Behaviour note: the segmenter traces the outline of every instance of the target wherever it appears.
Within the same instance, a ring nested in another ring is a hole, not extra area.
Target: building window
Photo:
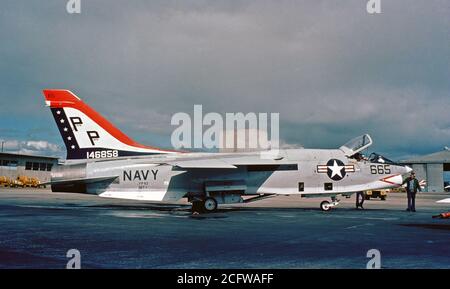
[[[44,163],[40,163],[40,171],[46,171],[46,165],[48,164]]]
[[[33,162],[33,170],[35,171],[39,170],[39,163],[37,162]]]
[[[298,190],[299,192],[303,192],[304,190],[304,182],[299,182],[298,185]]]
[[[32,168],[32,163],[30,162],[26,162],[25,166],[25,170],[31,170]]]
[[[2,160],[1,165],[4,166],[8,166],[9,165],[9,161],[7,160]]]
[[[47,169],[47,171],[51,171],[53,164],[49,163],[47,163],[46,171]]]
[[[325,191],[329,191],[333,190],[333,183],[324,183],[324,189]]]
[[[444,163],[443,166],[443,170],[447,172],[448,171],[450,171],[450,163]]]

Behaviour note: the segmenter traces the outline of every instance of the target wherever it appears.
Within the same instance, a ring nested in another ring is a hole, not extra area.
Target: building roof
[[[402,163],[412,164],[415,163],[450,163],[450,150],[445,149],[445,150],[426,155],[420,156],[408,160],[404,160],[400,162]]]
[[[21,158],[19,157],[25,158],[23,157],[30,158],[46,159],[49,160],[56,160],[60,159],[57,157],[41,156],[35,155],[31,155],[15,153],[0,152],[0,158],[3,156],[8,157],[12,157]]]

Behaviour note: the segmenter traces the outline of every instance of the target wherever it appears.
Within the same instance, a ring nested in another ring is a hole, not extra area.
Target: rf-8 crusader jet
[[[278,195],[297,195],[304,198],[331,198],[331,201],[325,200],[319,205],[322,210],[327,211],[339,204],[339,196],[350,197],[354,192],[396,187],[402,184],[402,175],[410,172],[411,168],[401,165],[375,153],[367,158],[360,153],[372,144],[372,138],[366,134],[352,140],[337,149],[295,149],[281,150],[272,157],[261,157],[261,152],[223,153],[181,152],[164,150],[139,144],[123,133],[71,92],[67,90],[44,90],[46,103],[50,108],[67,150],[67,160],[52,171],[51,185],[52,191],[95,194],[101,197],[138,200],[143,201],[173,203],[185,197],[192,204],[193,210],[209,212],[215,211],[219,204],[228,204],[254,201]]]

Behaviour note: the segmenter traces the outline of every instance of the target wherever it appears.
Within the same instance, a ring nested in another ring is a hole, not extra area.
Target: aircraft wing
[[[450,198],[448,198],[441,200],[437,201],[437,203],[450,203]]]
[[[194,168],[204,168],[227,169],[235,169],[239,166],[250,165],[296,165],[298,162],[288,161],[282,158],[276,159],[266,159],[258,157],[234,157],[232,158],[207,158],[188,160],[178,160],[167,162],[167,164],[187,169]]]
[[[113,181],[119,176],[108,176],[107,177],[103,177],[83,178],[73,179],[57,180],[48,182],[41,184],[44,185],[55,185],[74,184],[89,184],[108,181]]]
[[[182,160],[178,161],[170,162],[168,164],[182,168],[213,168],[230,169],[234,169],[237,167],[231,164],[230,164],[218,159],[200,159],[198,160]]]

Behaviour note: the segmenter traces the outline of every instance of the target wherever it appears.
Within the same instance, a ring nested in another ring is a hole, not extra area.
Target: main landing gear
[[[332,208],[338,205],[340,201],[335,197],[331,197],[331,203],[328,201],[322,201],[320,205],[321,210],[324,211],[328,211]]]
[[[218,204],[216,200],[214,198],[210,197],[206,197],[205,199],[192,201],[192,211],[197,213],[204,212],[209,213],[213,212],[217,210]]]

